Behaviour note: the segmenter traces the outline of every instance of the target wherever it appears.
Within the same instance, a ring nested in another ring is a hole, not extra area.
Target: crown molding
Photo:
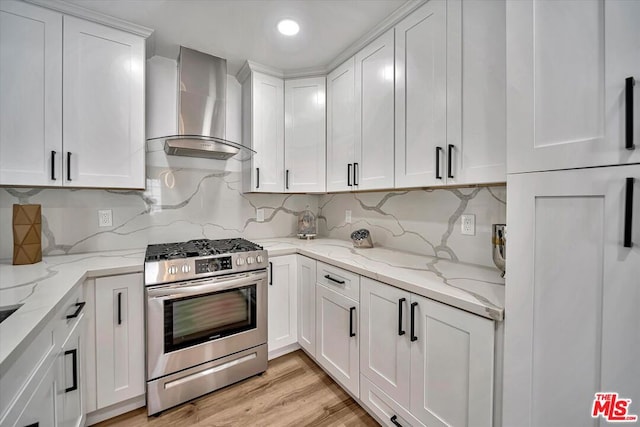
[[[287,79],[301,78],[314,77],[323,77],[327,75],[328,71],[326,67],[315,67],[311,68],[299,69],[294,70],[284,71],[284,78]]]
[[[59,12],[101,24],[128,32],[142,37],[147,38],[152,34],[154,30],[143,26],[87,9],[83,7],[60,0],[23,0],[29,3]]]
[[[282,70],[272,67],[257,63],[251,60],[247,60],[240,69],[236,75],[237,80],[241,83],[245,81],[249,76],[251,72],[257,72],[268,75],[278,78],[283,79],[285,76]]]

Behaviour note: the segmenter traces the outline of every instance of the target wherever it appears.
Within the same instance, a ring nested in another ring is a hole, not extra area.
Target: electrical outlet
[[[346,210],[345,213],[345,223],[350,224],[352,221],[352,211],[350,210]]]
[[[256,211],[256,218],[257,222],[264,222],[265,217],[264,208],[257,208]]]
[[[470,235],[475,236],[475,214],[463,214],[461,217],[461,234],[466,235]]]
[[[108,210],[98,210],[98,226],[101,227],[109,227],[113,226],[112,214],[112,210],[110,209],[106,209]]]

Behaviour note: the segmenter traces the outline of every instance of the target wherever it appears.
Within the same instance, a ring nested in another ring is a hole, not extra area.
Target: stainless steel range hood
[[[227,65],[225,59],[213,56],[181,46],[178,61],[177,110],[177,135],[170,135],[158,138],[152,140],[165,139],[164,149],[167,154],[172,155],[218,159],[227,159],[235,155],[242,150],[252,153],[250,149],[238,143],[227,140],[225,134]]]

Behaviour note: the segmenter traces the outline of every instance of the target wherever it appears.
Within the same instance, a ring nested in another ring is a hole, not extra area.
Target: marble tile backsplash
[[[319,203],[319,231],[321,235],[341,239],[349,239],[351,232],[364,227],[370,231],[375,245],[475,264],[494,266],[491,254],[491,224],[496,223],[506,223],[506,187],[502,186],[473,188],[416,190],[379,193],[345,193],[321,196]],[[463,213],[476,215],[476,232],[474,236],[461,235],[460,217]],[[345,221],[345,210],[351,210],[352,220],[350,224]]]

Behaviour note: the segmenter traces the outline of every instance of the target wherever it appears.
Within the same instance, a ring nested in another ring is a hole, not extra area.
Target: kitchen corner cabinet
[[[640,101],[638,82],[633,86],[632,79],[640,80],[640,1],[589,1],[585,2],[524,0],[507,3],[507,105],[509,113],[507,131],[509,173],[514,173],[636,163],[640,162]]]
[[[144,139],[144,87],[145,41],[142,37],[22,2],[8,0],[0,2],[0,136],[0,185],[145,188]]]
[[[268,350],[270,358],[276,357],[286,352],[287,347],[297,342],[297,260],[296,255],[288,255],[284,256],[269,258],[268,281]]]
[[[640,164],[613,167],[510,175],[508,189],[509,256],[512,262],[507,273],[506,304],[509,309],[505,325],[503,425],[552,425],[575,426],[593,425],[591,410],[594,393],[613,391],[634,402],[640,402],[640,343],[638,332],[640,321],[639,301],[640,251]]]
[[[315,314],[316,306],[316,260],[304,256],[298,255],[297,273],[298,293],[297,315],[298,319],[298,342],[303,349],[313,357],[315,357],[316,341],[315,336],[316,330],[315,326],[316,318]]]
[[[355,58],[352,57],[333,71],[327,77],[327,106],[326,110],[327,118],[327,145],[326,186],[328,192],[341,191],[348,191],[353,189],[353,166],[356,148],[355,139],[356,128],[355,121]]]
[[[285,188],[284,159],[284,82],[282,78],[273,76],[252,70],[249,71],[242,83],[243,144],[257,152],[248,161],[244,162],[244,172],[243,187],[245,192],[260,192],[283,193]]]
[[[359,397],[359,343],[360,339],[359,304],[359,287],[360,277],[347,271],[318,262],[317,266],[316,287],[316,361],[339,383],[355,397]]]
[[[99,409],[145,394],[145,360],[143,284],[142,273],[95,278],[95,341],[89,344],[95,346],[95,364],[88,363],[88,366],[95,366],[95,373],[89,371],[87,375],[95,375],[96,396],[95,409]]]
[[[285,176],[285,192],[324,192],[326,188],[326,162],[325,93],[326,81],[325,77],[307,78],[286,80],[284,86],[285,108],[284,112],[285,122],[284,156]]]
[[[502,182],[506,180],[505,97],[505,1],[483,2],[452,0],[431,0],[415,11],[396,26],[395,51],[396,83],[395,100],[395,186],[399,188],[438,185],[451,185]]]
[[[493,412],[494,322],[490,320],[367,278],[361,279],[361,337],[360,372],[368,383],[362,401],[380,416],[390,414],[406,419],[410,425],[415,425],[411,417],[428,426],[465,425],[491,426]]]

